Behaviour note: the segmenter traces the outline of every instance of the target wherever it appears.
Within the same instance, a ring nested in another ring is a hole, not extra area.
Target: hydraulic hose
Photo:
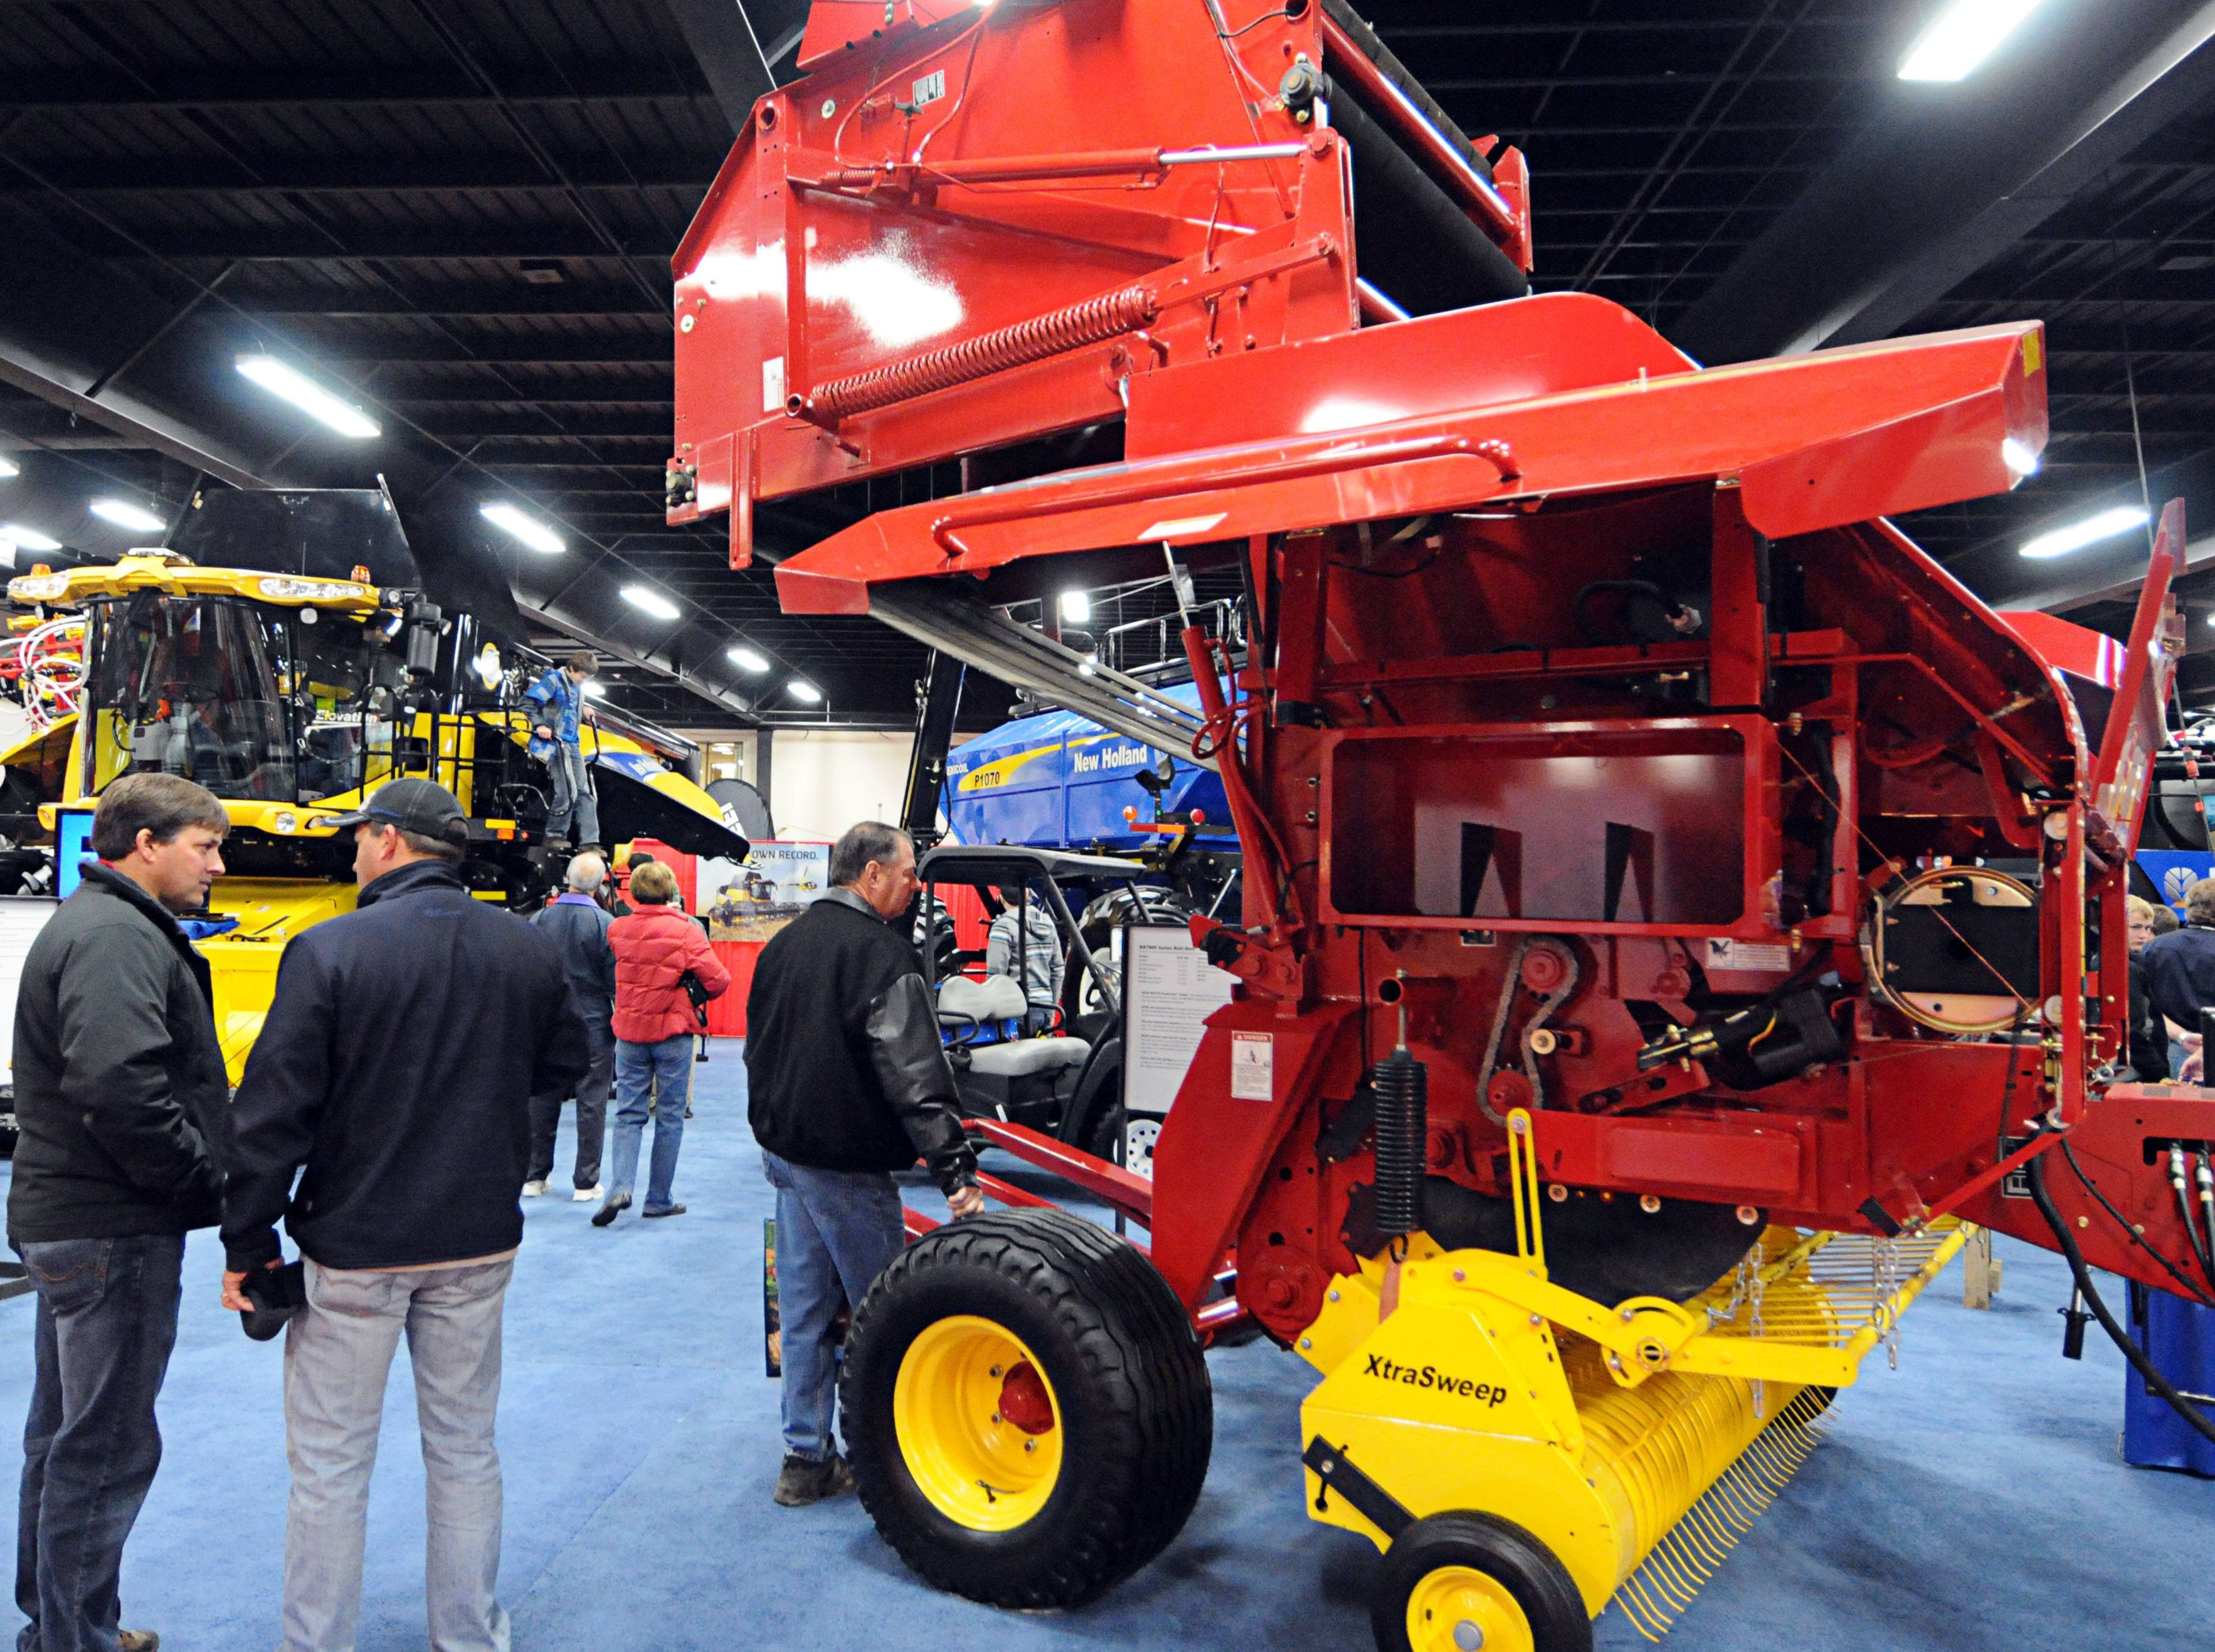
[[[2215,1300],[2170,1259],[2150,1244],[2083,1170],[2065,1139],[2060,1144],[2060,1151],[2079,1182],[2137,1247],[2145,1251],[2197,1303],[2215,1309]]]
[[[2116,1321],[2098,1293],[2079,1248],[2052,1201],[2046,1184],[2046,1154],[2040,1154],[2028,1160],[2028,1178],[2034,1202],[2053,1234],[2073,1275],[2077,1290],[2106,1333],[2152,1391],[2163,1399],[2186,1423],[2210,1442],[2215,1444],[2215,1423],[2166,1378]]]
[[[2187,1238],[2187,1248],[2210,1285],[2215,1287],[2215,1259],[2200,1233],[2189,1189],[2186,1156],[2181,1146],[2172,1143],[2169,1151],[2171,1180]]]
[[[2211,1260],[2215,1260],[2215,1164],[2212,1164],[2209,1149],[2203,1145],[2197,1156],[2197,1182],[2206,1226],[2206,1254]]]

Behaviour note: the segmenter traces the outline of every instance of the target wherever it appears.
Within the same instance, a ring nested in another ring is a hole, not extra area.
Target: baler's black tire
[[[1410,1601],[1425,1580],[1448,1568],[1464,1568],[1484,1574],[1505,1588],[1526,1618],[1536,1652],[1592,1652],[1592,1625],[1575,1583],[1554,1554],[1530,1532],[1505,1520],[1476,1512],[1449,1512],[1425,1517],[1407,1528],[1387,1551],[1371,1594],[1371,1622],[1377,1652],[1412,1652],[1408,1618]],[[1430,1643],[1452,1645],[1451,1624],[1442,1624]]]
[[[1070,1607],[1089,1600],[1156,1557],[1180,1531],[1197,1500],[1212,1452],[1212,1392],[1206,1362],[1184,1311],[1163,1279],[1135,1248],[1093,1224],[1057,1210],[993,1211],[946,1224],[912,1243],[873,1286],[853,1318],[840,1390],[848,1456],[861,1500],[884,1537],[913,1570],[935,1586],[996,1606],[1022,1609]],[[1040,1508],[1010,1530],[979,1530],[952,1517],[918,1483],[899,1437],[894,1401],[903,1363],[920,1336],[948,1321],[980,1319],[1003,1330],[1031,1352],[1053,1397],[1061,1464]]]

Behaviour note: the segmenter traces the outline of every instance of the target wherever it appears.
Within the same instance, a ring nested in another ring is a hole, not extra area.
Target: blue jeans
[[[17,1603],[30,1621],[18,1636],[18,1652],[115,1652],[120,1624],[118,1578],[124,1545],[150,1489],[163,1452],[154,1407],[177,1335],[183,1241],[181,1234],[24,1243],[19,1247],[37,1294],[34,1386],[26,1425],[19,1519]]]
[[[549,838],[569,838],[577,844],[592,844],[600,841],[596,801],[586,771],[586,764],[580,746],[556,742],[547,761],[553,790],[544,831]]]
[[[782,1403],[785,1446],[789,1454],[818,1461],[831,1454],[837,1369],[831,1327],[842,1305],[859,1304],[877,1276],[899,1255],[905,1244],[903,1206],[897,1186],[887,1173],[823,1170],[795,1165],[764,1150],[764,1174],[776,1191],[776,1280],[782,1342]]]
[[[651,1104],[654,1136],[644,1210],[650,1214],[666,1212],[672,1206],[672,1186],[684,1131],[684,1112],[689,1099],[696,1043],[693,1034],[684,1033],[651,1044],[617,1040],[616,1059],[617,1112],[612,1171],[606,1190],[610,1201],[632,1193],[642,1136]]]

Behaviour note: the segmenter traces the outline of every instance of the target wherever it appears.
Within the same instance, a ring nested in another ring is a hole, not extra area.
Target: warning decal
[[[1232,1034],[1230,1089],[1231,1098],[1267,1102],[1273,1100],[1273,1034],[1236,1031]]]

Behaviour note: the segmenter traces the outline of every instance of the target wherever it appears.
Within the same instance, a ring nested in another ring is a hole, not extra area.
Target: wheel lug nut
[[[1023,1448],[1027,1453],[1034,1452],[1036,1447],[1036,1441],[1033,1439],[1025,1439]]]

